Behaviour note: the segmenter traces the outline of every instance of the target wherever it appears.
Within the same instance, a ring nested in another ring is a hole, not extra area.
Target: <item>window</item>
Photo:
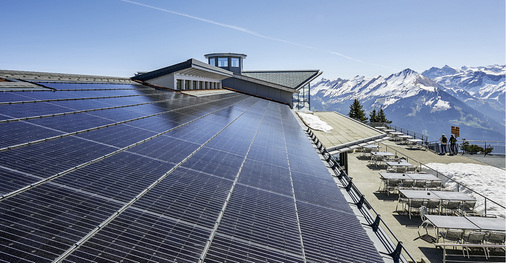
[[[240,63],[239,58],[231,58],[231,67],[240,67]]]
[[[218,58],[218,67],[228,67],[228,58]]]
[[[210,58],[209,60],[209,64],[215,66],[216,66],[216,59],[214,58]]]

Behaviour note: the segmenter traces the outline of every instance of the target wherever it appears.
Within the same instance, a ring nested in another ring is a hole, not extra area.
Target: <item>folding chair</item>
[[[464,243],[467,244],[483,244],[485,240],[486,232],[474,231],[472,232],[471,232],[466,236],[464,236]],[[470,247],[465,247],[465,250],[467,254],[468,258],[470,258],[470,254],[469,253],[471,249]],[[488,250],[484,247],[483,246],[483,250],[486,258],[489,258]]]

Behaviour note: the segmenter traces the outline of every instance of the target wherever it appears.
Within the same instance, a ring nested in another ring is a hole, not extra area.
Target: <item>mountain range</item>
[[[450,135],[451,126],[458,126],[460,130],[460,138],[472,140],[505,141],[505,96],[506,90],[505,81],[506,65],[494,65],[483,67],[464,67],[457,69],[447,66],[440,68],[434,67],[421,73],[409,69],[384,77],[367,78],[363,76],[357,76],[351,79],[340,79],[331,80],[323,78],[311,87],[311,109],[322,111],[336,111],[347,115],[354,99],[358,99],[363,106],[363,110],[368,114],[374,109],[383,109],[387,118],[396,126],[429,136],[429,140],[434,141],[439,139],[442,134]]]

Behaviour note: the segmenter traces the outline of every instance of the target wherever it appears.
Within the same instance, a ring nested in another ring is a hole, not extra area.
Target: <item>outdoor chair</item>
[[[429,183],[429,188],[434,189],[440,189],[442,186],[442,181],[435,180],[431,180]]]
[[[486,237],[485,240],[487,243],[492,244],[504,245],[505,243],[505,241],[506,233],[504,232],[490,231]]]
[[[461,206],[461,211],[462,215],[466,215],[471,213],[471,214],[475,212],[474,210],[475,204],[476,206],[476,201],[464,201]]]
[[[411,188],[413,186],[414,182],[414,180],[412,179],[406,179],[401,182],[400,188],[407,189]]]
[[[426,235],[428,235],[427,225],[432,225],[432,224],[426,217],[426,216],[428,213],[427,207],[425,206],[421,206],[419,209],[420,217],[422,221],[422,222],[418,229],[418,235],[421,236],[420,233],[420,228],[424,228],[426,231]]]
[[[396,207],[395,211],[399,211],[398,208],[399,205],[403,206],[403,210],[402,211],[406,210],[406,208],[405,207],[409,200],[409,199],[402,197],[401,198],[399,194],[398,202],[396,206]]]
[[[387,184],[386,188],[387,194],[388,196],[391,190],[393,191],[398,190],[399,187],[401,183],[401,180],[397,179],[389,179],[388,181],[387,179]]]
[[[425,189],[427,185],[427,184],[426,180],[416,180],[414,185],[414,189],[415,188]]]
[[[449,241],[448,243],[462,243],[463,240],[464,230],[460,229],[448,229],[444,232],[441,232],[440,235],[441,235],[443,239],[443,243],[447,243],[447,241]],[[462,250],[463,256],[465,256],[465,252],[464,249]]]
[[[448,215],[448,212],[453,215],[454,214],[458,214],[458,213],[460,209],[461,202],[459,201],[443,201],[442,207],[444,210],[445,211],[445,215]]]
[[[486,232],[476,231],[472,231],[474,232],[470,232],[467,236],[464,236],[463,240],[465,244],[483,244],[485,240]],[[470,258],[470,254],[468,253],[472,250],[471,249],[470,247],[465,247],[465,252],[467,253],[467,257]],[[486,258],[488,258],[488,250],[484,247],[483,246],[483,250]]]
[[[426,204],[426,207],[430,214],[432,212],[434,214],[439,214],[440,202],[440,200],[438,199],[429,199]]]
[[[422,199],[410,199],[408,203],[408,215],[411,220],[411,215],[413,210],[415,211],[419,211],[419,208],[424,205],[424,200]]]

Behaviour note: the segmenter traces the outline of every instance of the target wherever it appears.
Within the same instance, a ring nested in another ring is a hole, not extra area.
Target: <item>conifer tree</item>
[[[376,111],[374,108],[373,111],[370,113],[369,122],[372,123],[378,122],[378,117],[376,113]]]
[[[368,119],[366,115],[362,109],[363,107],[358,100],[356,98],[350,107],[349,117],[358,120],[362,122],[364,122]]]
[[[391,123],[393,122],[388,120],[387,121],[386,116],[382,108],[381,107],[377,117],[378,118],[378,122],[387,123]]]

